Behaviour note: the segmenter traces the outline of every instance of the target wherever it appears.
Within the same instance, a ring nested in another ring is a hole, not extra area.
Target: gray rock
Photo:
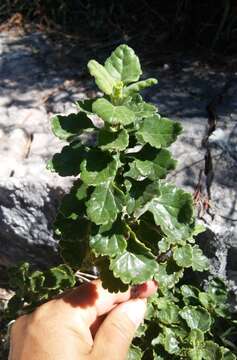
[[[45,266],[59,260],[56,251],[56,242],[52,236],[52,228],[56,213],[57,208],[64,192],[62,189],[66,190],[65,182],[54,181],[50,183],[35,181],[33,177],[27,177],[27,180],[18,178],[9,178],[6,180],[0,180],[0,250],[0,265],[8,266],[16,263],[20,261],[28,261],[31,263]]]
[[[2,32],[0,36],[0,134],[0,159],[1,163],[0,180],[0,265],[5,266],[13,265],[20,261],[28,261],[34,265],[46,266],[59,261],[56,251],[56,243],[53,238],[52,229],[53,223],[59,202],[72,180],[60,178],[46,170],[46,163],[54,153],[60,150],[64,144],[55,138],[51,132],[50,119],[52,112],[55,112],[57,104],[62,104],[60,111],[74,112],[73,100],[78,97],[83,98],[79,84],[69,81],[63,70],[59,71],[54,69],[55,63],[53,59],[54,49],[45,36],[39,33],[32,34],[22,37]]]

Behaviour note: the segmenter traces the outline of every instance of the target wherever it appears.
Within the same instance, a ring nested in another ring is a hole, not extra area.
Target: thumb
[[[146,299],[133,299],[135,300],[130,300],[115,307],[107,316],[97,332],[94,340],[94,344],[92,352],[93,358],[98,359],[104,359],[123,360],[127,358],[128,350],[137,329],[141,323],[143,321],[146,309]]]

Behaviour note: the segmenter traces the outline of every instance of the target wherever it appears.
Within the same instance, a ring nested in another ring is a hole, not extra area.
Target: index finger
[[[89,283],[85,283],[63,296],[61,300],[66,304],[72,308],[76,309],[80,309],[80,313],[83,317],[88,326],[91,326],[99,316],[104,315],[111,311],[116,305],[120,303],[125,302],[132,298],[146,298],[153,294],[157,289],[157,284],[153,281],[148,281],[145,283],[134,287],[130,287],[126,292],[110,293],[108,290],[104,289],[100,280],[96,280]]]

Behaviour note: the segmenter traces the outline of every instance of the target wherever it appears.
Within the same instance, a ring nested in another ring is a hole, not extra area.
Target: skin
[[[71,291],[38,307],[33,313],[19,317],[12,327],[9,360],[64,360],[68,359],[73,360],[125,360],[127,357],[128,350],[137,329],[143,320],[146,309],[146,298],[151,295],[156,291],[157,287],[153,281],[149,281],[144,284],[131,288],[127,291],[122,293],[110,293],[103,288],[100,281],[97,280],[90,283],[86,283]]]

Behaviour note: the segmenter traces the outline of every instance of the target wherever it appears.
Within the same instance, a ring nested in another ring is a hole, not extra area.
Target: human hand
[[[11,340],[9,360],[107,360],[105,359],[122,360],[126,359],[128,350],[137,329],[144,317],[146,309],[146,298],[156,291],[156,286],[153,281],[149,281],[144,284],[131,288],[127,291],[122,293],[110,293],[103,288],[100,281],[97,280],[90,283],[86,283],[56,299],[54,299],[38,307],[33,313],[22,316],[14,323],[11,333]]]

